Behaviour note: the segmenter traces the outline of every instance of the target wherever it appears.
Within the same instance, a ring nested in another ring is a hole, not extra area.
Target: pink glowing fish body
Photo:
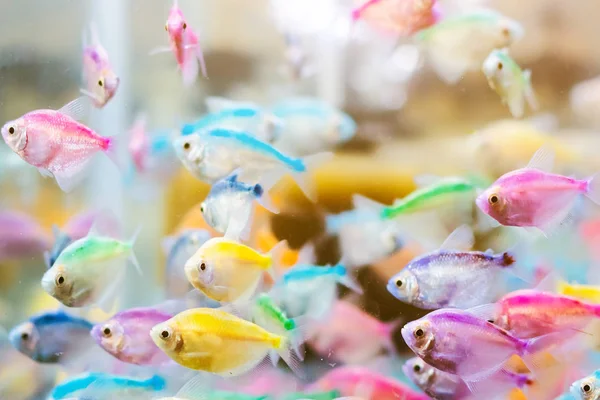
[[[104,107],[115,94],[121,81],[114,71],[108,57],[108,53],[100,43],[95,26],[91,27],[91,43],[87,45],[87,40],[84,39],[83,60],[83,74],[86,85],[86,89],[81,89],[82,93],[91,98],[95,107],[100,108]]]
[[[169,36],[170,48],[176,59],[178,66],[182,73],[183,79],[185,85],[190,85],[194,83],[197,77],[199,64],[204,77],[207,77],[207,72],[203,54],[198,37],[194,30],[188,25],[184,16],[178,5],[178,1],[175,0],[171,9],[166,23],[165,28]]]
[[[1,129],[3,139],[11,149],[24,160],[37,168],[45,176],[53,176],[62,190],[68,192],[80,181],[83,171],[93,155],[99,152],[105,153],[116,162],[116,142],[114,138],[102,137],[88,127],[78,121],[85,113],[85,105],[89,101],[84,97],[73,101],[58,110],[45,109],[32,111],[15,120],[7,122]]]
[[[390,323],[385,323],[364,312],[354,305],[345,301],[337,301],[333,306],[330,316],[322,322],[315,323],[309,331],[310,345],[313,349],[323,356],[327,356],[331,360],[340,361],[347,364],[360,364],[372,359],[385,351],[391,352],[395,350],[391,336],[398,323],[394,321]],[[351,325],[354,329],[347,329]]]
[[[146,129],[146,120],[145,116],[141,115],[136,118],[136,119],[130,130],[130,139],[128,147],[131,156],[135,167],[137,171],[142,172],[146,170],[148,162],[148,155],[150,148],[150,144]]]
[[[364,367],[357,367],[345,366],[336,368],[327,373],[305,390],[306,393],[335,390],[342,396],[358,396],[363,399],[368,400],[426,400],[431,399],[427,395],[418,392],[392,378],[382,375]]]
[[[361,2],[352,12],[352,21],[363,20],[374,27],[388,33],[403,36],[408,36],[413,34],[436,23],[442,17],[436,0],[369,0]]]
[[[577,179],[551,173],[554,157],[552,150],[544,146],[535,153],[532,159],[526,167],[503,175],[489,188],[477,197],[476,203],[483,212],[489,215],[504,226],[533,227],[540,229],[547,235],[560,226],[568,223],[572,217],[571,213],[576,201],[582,194],[597,204],[600,204],[600,180],[596,179],[596,175],[588,179]]]

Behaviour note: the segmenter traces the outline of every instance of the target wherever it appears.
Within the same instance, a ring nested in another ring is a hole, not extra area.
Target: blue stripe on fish
[[[64,323],[70,323],[83,326],[92,330],[93,324],[88,321],[84,319],[78,318],[73,317],[62,311],[56,311],[54,312],[49,312],[35,316],[30,318],[30,322],[39,328],[50,325]]]
[[[258,116],[258,110],[251,108],[236,108],[234,109],[228,109],[215,113],[208,114],[195,122],[191,124],[185,124],[182,129],[182,135],[188,135],[193,133],[216,125],[223,122],[227,119],[232,118],[250,118]]]

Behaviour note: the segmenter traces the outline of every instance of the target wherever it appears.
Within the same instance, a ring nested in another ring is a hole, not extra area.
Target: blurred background
[[[357,136],[336,150],[336,158],[315,172],[319,203],[309,204],[290,180],[277,185],[278,201],[285,212],[275,218],[263,217],[276,238],[286,238],[296,250],[323,231],[323,215],[351,208],[351,194],[360,193],[387,204],[414,189],[413,176],[424,173],[448,175],[472,171],[483,172],[492,177],[525,164],[541,143],[549,141],[557,147],[559,162],[580,159],[585,173],[600,169],[597,130],[600,126],[600,83],[589,82],[576,93],[573,87],[600,75],[600,2],[583,0],[553,0],[441,1],[451,9],[484,4],[522,23],[526,36],[511,47],[511,55],[525,69],[531,69],[533,86],[541,105],[539,112],[527,114],[523,120],[513,120],[480,71],[469,73],[457,85],[447,85],[436,76],[410,39],[398,39],[359,23],[350,30],[346,16],[355,3],[347,0],[178,0],[190,24],[198,30],[210,79],[199,78],[194,86],[185,89],[171,54],[148,55],[154,48],[167,45],[164,25],[171,2],[166,0],[0,0],[0,119],[3,123],[34,109],[57,109],[80,95],[82,33],[93,20],[122,83],[116,96],[103,110],[92,113],[88,124],[103,136],[125,135],[139,113],[146,113],[150,129],[170,132],[206,113],[204,101],[207,96],[220,96],[268,105],[292,95],[318,96],[348,113],[358,124]],[[51,224],[63,225],[75,214],[84,210],[110,208],[118,216],[128,237],[140,224],[143,229],[135,251],[146,272],[131,288],[122,306],[152,303],[165,297],[159,288],[164,277],[164,257],[160,244],[163,237],[185,226],[204,226],[200,216],[187,213],[204,198],[210,186],[195,179],[174,159],[169,167],[177,171],[169,180],[126,179],[109,161],[98,156],[84,184],[68,195],[19,158],[2,142],[0,146],[0,188],[3,211],[21,211],[36,218],[50,238]],[[41,257],[2,261],[0,272],[0,324],[8,327],[37,311],[57,306],[39,287],[39,278],[45,268]],[[385,289],[385,282],[411,256],[408,250],[359,273],[359,279],[365,287],[364,309],[386,321],[403,314],[410,318],[423,313],[395,300]],[[301,80],[292,80],[286,70],[286,34],[301,38],[301,48],[313,73]],[[336,262],[340,256],[334,239],[319,241],[317,247],[320,262]]]

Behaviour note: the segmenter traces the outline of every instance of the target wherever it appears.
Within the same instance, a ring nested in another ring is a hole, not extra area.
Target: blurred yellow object
[[[212,228],[206,223],[200,210],[200,203],[193,205],[185,214],[174,230],[174,233],[177,234],[181,233],[186,230],[193,229],[204,229],[209,231],[212,236],[221,236],[219,232],[216,231]]]
[[[256,241],[256,247],[259,251],[263,252],[267,252],[275,246],[279,241],[273,234],[269,229],[258,230],[254,236]],[[279,260],[279,265],[287,268],[295,265],[298,260],[298,251],[287,248],[282,254],[281,260]]]
[[[31,397],[39,391],[44,383],[39,375],[42,373],[42,367],[19,353],[12,351],[8,354],[1,353],[2,362],[0,366],[0,381],[2,384],[0,387],[0,398],[5,399],[26,399]]]
[[[559,281],[557,284],[557,289],[559,293],[565,295],[574,297],[579,299],[585,301],[593,303],[598,304],[600,303],[600,286],[577,284],[570,284],[564,281]]]

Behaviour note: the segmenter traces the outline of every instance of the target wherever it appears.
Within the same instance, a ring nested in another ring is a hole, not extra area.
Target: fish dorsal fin
[[[546,172],[551,172],[553,168],[555,156],[554,151],[550,145],[546,144],[539,148],[528,163],[526,168],[537,169]]]
[[[82,96],[68,103],[58,110],[57,111],[63,114],[68,116],[77,121],[81,121],[89,114],[91,106],[90,100],[88,96]]]
[[[472,230],[468,225],[462,225],[455,229],[442,244],[440,247],[440,250],[459,250],[466,251],[471,250],[474,244],[474,238]]]
[[[210,392],[210,386],[212,385],[207,385],[207,379],[206,375],[198,374],[186,383],[177,393],[175,397],[178,398],[190,400],[208,400]]]
[[[378,211],[383,208],[382,204],[364,196],[359,194],[354,194],[352,197],[353,204],[356,209],[364,209],[369,210]]]
[[[415,176],[414,179],[415,184],[420,188],[429,186],[434,184],[442,180],[442,177],[432,174],[420,174],[422,175]]]

